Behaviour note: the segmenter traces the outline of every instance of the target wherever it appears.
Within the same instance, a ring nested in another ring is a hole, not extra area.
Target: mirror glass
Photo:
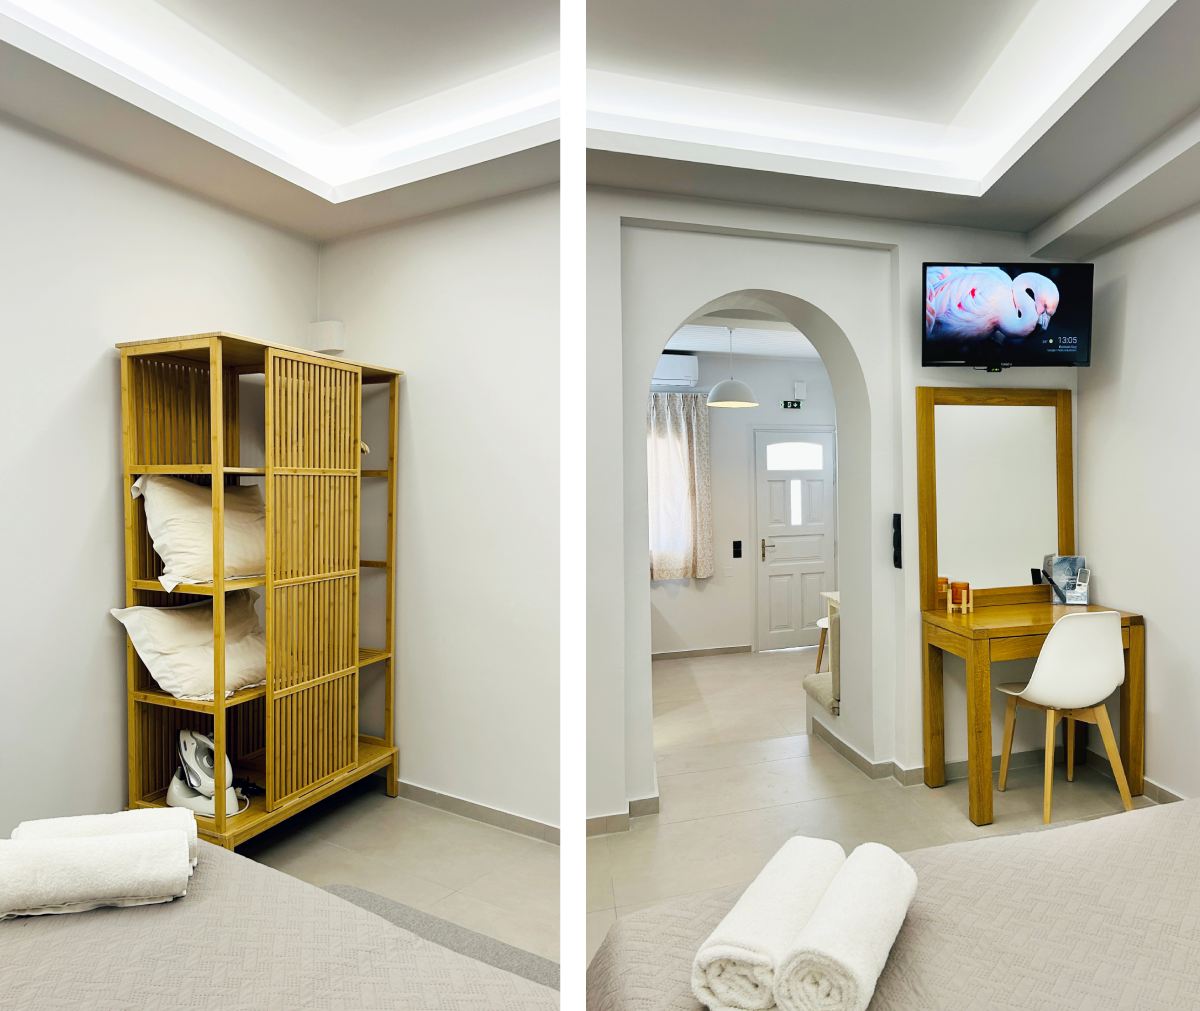
[[[1004,406],[940,405],[934,407],[938,575],[970,583],[974,589],[1031,585],[1030,568],[1040,567],[1044,555],[1058,551],[1056,445],[1056,411],[1052,406]]]

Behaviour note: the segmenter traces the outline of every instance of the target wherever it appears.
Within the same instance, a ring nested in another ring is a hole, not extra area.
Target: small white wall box
[[[326,320],[311,323],[308,328],[309,346],[317,352],[334,355],[340,355],[345,351],[344,336],[345,325],[343,321],[337,320]]]
[[[779,405],[785,409],[801,409],[807,397],[807,389],[806,382],[802,381],[795,381],[793,399],[782,401]]]

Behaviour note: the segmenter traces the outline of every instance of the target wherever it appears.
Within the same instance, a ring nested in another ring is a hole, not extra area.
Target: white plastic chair
[[[1133,809],[1130,793],[1104,700],[1124,682],[1125,674],[1120,615],[1114,611],[1070,613],[1057,621],[1045,639],[1028,684],[1013,683],[996,686],[1008,696],[998,789],[1005,791],[1018,705],[1045,711],[1045,774],[1043,808],[1043,823],[1050,823],[1056,727],[1060,719],[1066,719],[1067,780],[1074,780],[1075,720],[1097,724],[1125,810]]]

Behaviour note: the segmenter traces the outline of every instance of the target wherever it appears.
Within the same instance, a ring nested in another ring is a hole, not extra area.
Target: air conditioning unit
[[[653,386],[683,388],[695,388],[699,378],[698,358],[692,355],[670,354],[662,354],[655,370],[652,382]]]

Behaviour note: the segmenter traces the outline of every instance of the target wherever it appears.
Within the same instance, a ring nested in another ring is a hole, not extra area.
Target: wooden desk
[[[1036,657],[1054,622],[1063,615],[1082,610],[1113,610],[1099,605],[1073,606],[1039,602],[978,607],[974,612],[949,614],[942,610],[923,611],[923,711],[924,783],[931,788],[945,785],[943,666],[944,652],[960,656],[965,660],[968,738],[969,814],[972,823],[983,825],[993,822],[992,773],[991,666],[993,662]],[[1120,752],[1132,795],[1142,795],[1144,788],[1145,654],[1145,625],[1141,615],[1121,612],[1126,675],[1120,690]]]

